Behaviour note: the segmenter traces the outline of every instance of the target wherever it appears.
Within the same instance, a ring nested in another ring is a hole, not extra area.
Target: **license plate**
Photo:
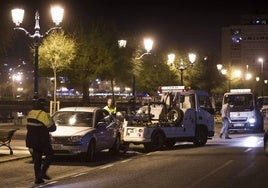
[[[61,150],[61,145],[59,144],[52,144],[52,149],[55,150]]]
[[[234,127],[239,127],[244,126],[244,124],[234,124]]]
[[[128,129],[127,132],[130,133],[134,133],[134,129]]]

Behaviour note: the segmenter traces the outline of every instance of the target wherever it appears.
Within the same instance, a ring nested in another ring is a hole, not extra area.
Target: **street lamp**
[[[57,6],[53,6],[52,8],[51,6],[51,11],[52,19],[55,24],[55,26],[51,28],[43,35],[40,32],[40,28],[39,21],[40,17],[38,11],[36,11],[35,16],[35,25],[34,30],[35,30],[34,34],[30,34],[25,28],[21,27],[20,26],[23,20],[24,14],[24,10],[19,8],[13,9],[11,10],[12,18],[12,19],[16,26],[15,26],[14,30],[20,30],[24,31],[27,36],[33,39],[34,45],[34,99],[38,99],[38,51],[40,43],[40,39],[41,39],[46,36],[52,31],[57,29],[61,29],[62,28],[58,25],[61,23],[63,16],[64,11],[61,7]]]
[[[135,58],[137,59],[141,59],[144,55],[148,55],[152,53],[149,52],[152,50],[153,44],[153,40],[149,38],[145,38],[147,39],[144,39],[144,45],[146,52],[141,55],[141,56]]]
[[[185,63],[181,58],[180,61],[179,65],[174,64],[175,58],[175,54],[169,54],[168,57],[168,65],[169,63],[172,67],[174,65],[176,69],[178,69],[180,72],[181,83],[182,87],[184,85],[183,78],[183,74],[184,70],[188,69],[188,68],[193,66],[196,60],[196,54],[192,53],[189,53],[188,56],[189,63]]]
[[[151,53],[151,51],[153,47],[153,40],[149,38],[145,38],[144,41],[144,47],[146,51],[146,52],[141,55],[141,56],[134,58],[136,59],[140,59],[145,55],[150,55]],[[134,104],[133,108],[135,109],[136,101],[136,78],[135,74],[133,74],[132,79],[132,95],[134,99]],[[118,40],[118,44],[119,48],[125,48],[127,43],[127,41],[122,39],[120,40]]]

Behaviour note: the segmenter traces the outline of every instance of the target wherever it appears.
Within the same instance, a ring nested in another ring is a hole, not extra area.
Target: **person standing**
[[[229,137],[228,129],[230,120],[230,99],[227,99],[227,101],[222,107],[221,111],[222,123],[222,127],[220,133],[220,137],[221,139],[224,134],[225,138],[226,139],[231,139],[231,137]]]
[[[116,113],[116,107],[114,103],[113,99],[109,98],[107,101],[107,105],[103,108],[106,110],[111,114],[115,115]]]
[[[46,112],[45,107],[45,99],[38,99],[34,101],[33,110],[29,111],[27,115],[27,127],[26,142],[26,146],[32,150],[32,156],[34,164],[35,184],[39,184],[44,183],[44,179],[52,179],[47,175],[47,171],[51,163],[54,154],[50,140],[50,136],[49,132],[52,132],[56,130],[56,126],[51,116]],[[45,158],[42,165],[42,157],[44,154]]]

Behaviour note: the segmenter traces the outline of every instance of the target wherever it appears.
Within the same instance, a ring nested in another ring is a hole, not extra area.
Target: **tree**
[[[162,55],[160,54],[156,56],[154,55],[147,55],[143,57],[141,62],[140,62],[135,65],[140,67],[138,69],[136,66],[137,74],[137,90],[148,93],[149,95],[154,96],[156,95],[157,91],[160,86],[173,85],[178,85],[178,80],[177,76],[175,72],[169,69],[169,67],[166,62],[166,58]]]
[[[56,103],[57,99],[56,100],[57,82],[57,73],[65,69],[69,68],[70,64],[75,57],[75,55],[77,50],[77,46],[75,40],[71,37],[66,35],[64,31],[56,32],[57,31],[53,32],[43,40],[39,48],[39,64],[40,68],[50,68],[53,70],[54,84],[54,90],[53,94],[54,104],[53,108],[55,111],[56,107]]]
[[[79,27],[75,32],[76,39],[78,43],[79,48],[76,59],[72,65],[71,63],[71,67],[79,67],[72,70],[71,74],[67,74],[70,76],[71,82],[77,86],[82,87],[83,95],[83,100],[85,103],[89,102],[89,90],[90,85],[94,79],[99,78],[103,80],[111,80],[111,88],[113,91],[113,84],[116,79],[120,82],[126,82],[126,76],[130,74],[131,66],[129,54],[130,48],[123,49],[119,49],[118,44],[118,39],[120,39],[115,26],[112,22],[111,24],[104,23],[100,20],[97,22],[92,22],[87,26]]]
[[[212,55],[206,56],[199,55],[193,67],[189,69],[186,76],[189,84],[193,89],[199,89],[207,91],[210,93],[219,90],[219,88],[222,88],[223,82],[221,78],[220,80],[220,75],[216,67],[217,62],[216,57]]]

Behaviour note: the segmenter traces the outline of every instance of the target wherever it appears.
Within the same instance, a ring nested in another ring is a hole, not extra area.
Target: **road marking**
[[[111,165],[106,165],[102,167],[100,167],[100,169],[104,169],[114,166],[114,164],[109,164]]]
[[[129,159],[121,161],[121,163],[125,163],[131,161],[133,159]]]
[[[248,148],[243,152],[248,152],[252,151],[252,148]]]
[[[72,176],[70,177],[77,177],[88,173],[84,172],[81,172],[83,173],[79,173]]]
[[[230,160],[228,161],[219,167],[209,173],[205,176],[204,176],[190,185],[186,187],[193,187],[197,185],[204,180],[209,177],[216,173],[227,166],[233,162],[233,160]]]

